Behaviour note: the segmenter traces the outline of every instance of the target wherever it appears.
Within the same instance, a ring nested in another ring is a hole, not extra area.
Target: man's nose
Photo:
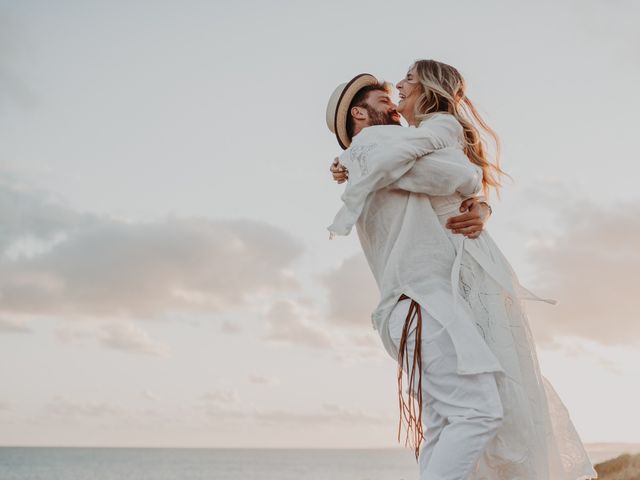
[[[400,81],[396,84],[396,89],[401,89],[402,85],[402,80]]]

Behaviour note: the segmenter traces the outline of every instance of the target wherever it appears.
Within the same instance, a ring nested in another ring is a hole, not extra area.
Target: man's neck
[[[355,139],[355,136],[359,134],[362,130],[364,128],[368,127],[368,125],[363,125],[361,126],[356,126],[353,130],[353,136]]]
[[[353,137],[355,137],[359,133],[365,128],[371,125],[367,124],[364,124],[364,123],[362,124],[357,124],[354,126],[354,130]]]

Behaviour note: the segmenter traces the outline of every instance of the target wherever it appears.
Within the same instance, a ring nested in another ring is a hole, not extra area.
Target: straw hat
[[[326,112],[326,119],[327,125],[330,131],[335,134],[339,144],[343,149],[347,149],[351,142],[351,139],[347,133],[347,117],[349,113],[349,107],[355,95],[364,87],[371,85],[375,85],[380,82],[371,74],[364,73],[358,75],[348,82],[340,84],[334,91],[329,100]]]

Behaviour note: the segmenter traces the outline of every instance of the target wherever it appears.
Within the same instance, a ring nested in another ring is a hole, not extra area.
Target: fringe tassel
[[[400,435],[403,417],[407,423],[407,434],[405,438],[405,447],[410,433],[413,429],[411,446],[415,451],[416,462],[418,461],[420,446],[424,437],[422,423],[422,379],[421,342],[422,318],[420,305],[415,301],[411,299],[411,304],[405,321],[399,347],[398,370],[398,386],[400,417],[398,431],[398,441],[400,441]],[[409,371],[409,362],[408,358],[405,354],[407,338],[413,319],[417,317],[417,324],[415,338],[415,347],[412,366],[409,375],[409,383],[408,402],[404,401],[402,386],[403,370],[403,364],[406,358],[407,371]],[[414,378],[416,367],[418,371],[418,390],[417,394],[418,400],[417,412],[416,413],[415,399],[413,394]]]

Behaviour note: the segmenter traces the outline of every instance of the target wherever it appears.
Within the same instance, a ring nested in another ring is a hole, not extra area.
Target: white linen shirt
[[[344,203],[329,229],[332,235],[348,235],[355,223],[361,245],[379,289],[380,301],[371,318],[373,328],[379,332],[385,349],[395,359],[399,354],[388,333],[389,314],[401,295],[406,294],[428,310],[447,330],[456,348],[459,374],[470,374],[503,370],[498,361],[474,326],[472,314],[464,302],[458,302],[455,273],[457,250],[441,224],[432,204],[432,198],[438,209],[455,210],[463,199],[478,193],[482,185],[482,170],[467,158],[462,148],[462,127],[452,114],[437,113],[424,120],[418,128],[387,125],[367,127],[354,137],[351,145],[340,157],[340,162],[349,169],[349,181],[341,198]]]

